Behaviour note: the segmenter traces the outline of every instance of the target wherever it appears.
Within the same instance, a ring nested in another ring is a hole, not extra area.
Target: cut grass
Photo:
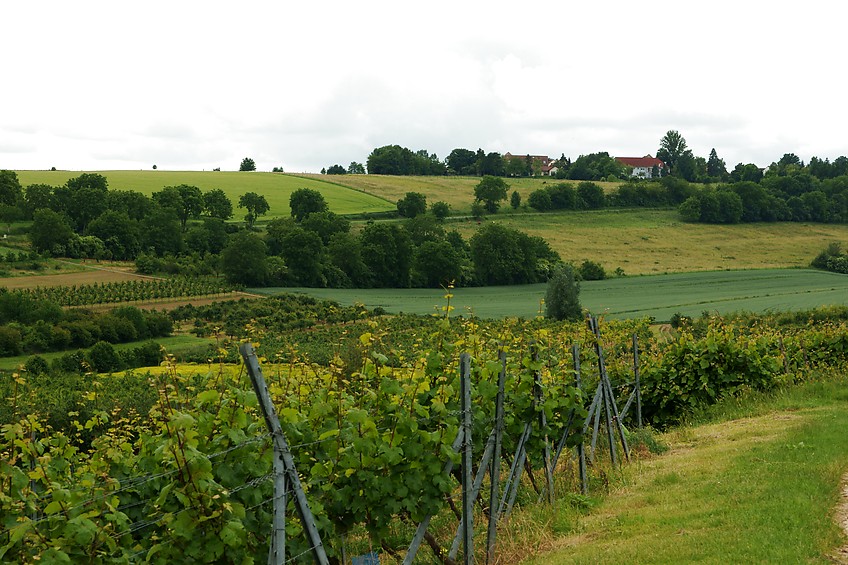
[[[661,322],[668,321],[675,312],[695,318],[705,311],[723,313],[742,311],[756,312],[806,310],[822,306],[848,304],[848,276],[807,269],[771,269],[751,271],[723,271],[619,278],[581,283],[580,302],[586,309],[613,319],[651,317]],[[391,313],[439,314],[446,303],[445,291],[438,289],[343,289],[266,288],[249,290],[255,293],[269,294],[300,292],[324,299],[335,300],[344,305],[362,303],[369,308],[380,307]],[[452,315],[471,314],[483,318],[497,318],[511,316],[530,318],[539,315],[546,289],[545,284],[511,286],[460,288],[454,289],[451,304],[454,308]]]
[[[293,191],[302,188],[318,190],[325,198],[331,211],[340,214],[355,214],[379,212],[397,209],[394,201],[389,202],[379,197],[336,184],[325,182],[319,178],[315,179],[285,174],[253,172],[189,171],[152,171],[93,171],[107,178],[110,190],[130,190],[149,195],[165,187],[186,184],[198,187],[204,192],[214,189],[222,189],[233,203],[235,218],[241,219],[246,210],[237,208],[239,197],[248,192],[254,192],[264,196],[271,208],[262,220],[290,216],[289,197]],[[69,179],[79,176],[83,171],[16,171],[22,186],[39,183],[60,187]]]
[[[713,409],[705,416],[709,420],[735,419],[674,431],[665,436],[673,450],[665,456],[640,460],[623,468],[610,495],[584,517],[567,508],[553,510],[552,523],[572,523],[570,534],[553,541],[554,551],[533,558],[527,563],[801,563],[827,563],[844,538],[834,521],[834,509],[839,497],[841,478],[848,464],[848,437],[843,433],[848,421],[846,379],[842,375],[833,380],[788,388],[770,396],[751,395],[741,402],[730,400]]]

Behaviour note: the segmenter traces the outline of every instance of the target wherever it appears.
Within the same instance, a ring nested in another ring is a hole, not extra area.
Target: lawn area
[[[186,184],[198,187],[204,192],[214,189],[222,189],[232,201],[236,218],[241,219],[245,210],[237,208],[239,197],[247,192],[254,192],[264,196],[271,209],[262,219],[291,215],[288,204],[290,193],[300,188],[308,188],[319,191],[325,198],[331,211],[340,214],[370,213],[396,209],[394,201],[389,202],[381,198],[339,185],[325,182],[320,177],[315,179],[285,174],[254,172],[188,171],[93,171],[106,177],[110,190],[131,190],[149,195],[167,186]],[[38,183],[61,187],[68,179],[79,176],[83,171],[16,171],[22,186]]]
[[[565,504],[553,510],[552,521],[560,536],[550,541],[551,550],[524,561],[529,564],[606,563],[829,563],[842,560],[830,558],[846,539],[835,521],[835,509],[840,499],[840,483],[848,464],[848,436],[843,432],[848,423],[848,383],[842,375],[832,381],[812,383],[781,391],[763,401],[749,398],[742,402],[725,402],[731,413],[718,418],[726,421],[672,431],[662,438],[672,449],[664,455],[643,457],[625,467],[611,479],[610,493],[584,515]]]
[[[825,305],[848,305],[848,276],[808,269],[766,269],[768,270],[706,272],[617,278],[600,281],[584,281],[581,285],[580,299],[583,306],[595,313],[616,319],[652,316],[658,321],[668,321],[675,312],[695,317],[706,311],[723,313],[743,310],[755,312],[802,310]],[[248,290],[258,294],[273,294],[287,292],[300,292],[350,305],[359,302],[370,308],[383,307],[386,311],[422,314],[437,313],[446,304],[445,291],[438,289],[335,289],[266,288]],[[545,284],[510,286],[463,288],[453,289],[453,315],[470,313],[485,318],[516,316],[528,318],[538,315],[546,289]]]

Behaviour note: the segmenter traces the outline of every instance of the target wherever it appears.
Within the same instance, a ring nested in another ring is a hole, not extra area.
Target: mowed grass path
[[[820,306],[848,304],[848,276],[807,269],[771,269],[767,270],[688,273],[619,278],[581,283],[580,299],[583,306],[595,313],[616,319],[652,316],[658,321],[668,321],[675,312],[695,317],[705,311],[723,313],[745,310],[755,312],[803,310]],[[439,313],[446,304],[445,291],[438,289],[346,289],[267,288],[248,290],[255,293],[270,294],[285,292],[300,292],[349,305],[359,302],[370,308],[381,307],[388,311],[421,314]],[[454,308],[452,315],[472,313],[478,317],[489,318],[516,316],[527,318],[539,315],[546,289],[546,284],[454,289],[451,304]]]
[[[235,217],[240,219],[245,211],[237,208],[239,196],[248,192],[255,192],[265,197],[271,209],[263,219],[290,215],[289,198],[292,192],[301,188],[308,188],[319,191],[324,197],[331,211],[340,214],[352,214],[380,212],[397,209],[394,202],[347,187],[315,179],[285,174],[256,172],[186,171],[152,171],[91,171],[106,176],[110,190],[131,190],[149,195],[167,186],[176,186],[182,184],[196,186],[204,192],[214,189],[222,189],[233,202]],[[20,182],[25,187],[31,184],[46,184],[52,186],[61,186],[70,179],[81,175],[83,171],[16,171]]]
[[[848,384],[844,376],[837,376],[835,381],[814,383],[779,392],[764,403],[749,398],[729,410],[737,413],[728,421],[678,430],[665,436],[673,449],[667,454],[626,464],[609,496],[585,516],[569,515],[570,509],[561,506],[554,520],[566,533],[552,542],[553,551],[534,557],[525,563],[563,564],[638,563],[829,563],[846,561],[832,558],[845,539],[835,520],[840,499],[840,483],[848,465]]]

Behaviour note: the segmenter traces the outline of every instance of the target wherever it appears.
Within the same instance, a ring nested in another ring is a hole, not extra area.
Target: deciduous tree
[[[264,196],[258,194],[253,192],[248,192],[240,196],[238,206],[247,210],[245,218],[248,228],[252,228],[258,217],[268,212],[270,208]]]
[[[502,178],[491,175],[484,175],[480,182],[475,186],[474,193],[476,202],[482,202],[486,210],[490,213],[496,213],[500,206],[500,202],[506,199],[509,186]]]

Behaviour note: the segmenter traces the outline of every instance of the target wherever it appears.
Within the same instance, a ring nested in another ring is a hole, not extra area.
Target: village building
[[[665,166],[663,161],[649,155],[642,157],[616,157],[615,159],[627,167],[631,168],[630,176],[638,178],[653,178],[654,175],[659,175]]]

